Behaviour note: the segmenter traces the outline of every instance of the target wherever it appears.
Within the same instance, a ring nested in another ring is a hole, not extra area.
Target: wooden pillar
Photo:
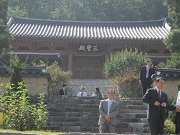
[[[72,72],[74,70],[72,69],[73,63],[73,54],[71,53],[69,54],[68,55],[68,63],[67,68],[68,66],[68,71]]]
[[[109,55],[107,54],[105,54],[105,64],[109,59]]]

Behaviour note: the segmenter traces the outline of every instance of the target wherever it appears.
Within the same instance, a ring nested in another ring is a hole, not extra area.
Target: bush
[[[66,72],[62,71],[61,67],[59,65],[55,64],[52,65],[47,67],[46,68],[46,72],[50,74],[50,78],[48,82],[48,94],[49,96],[53,95],[57,95],[58,94],[58,90],[61,88],[63,83],[68,83],[72,74],[71,72]]]
[[[114,55],[111,55],[109,61],[105,63],[103,70],[106,76],[110,78],[114,82],[115,82],[118,87],[119,87],[120,93],[122,97],[136,97],[141,96],[141,87],[139,84],[139,71],[141,66],[145,63],[146,59],[146,57],[142,55],[142,52],[139,53],[137,49],[133,50],[131,49],[128,51],[129,50],[125,50]]]
[[[180,59],[180,53],[174,53],[171,55],[171,59],[167,61],[167,63],[166,64],[168,68],[179,69],[180,69],[180,61],[179,63]]]
[[[177,84],[177,88],[180,92],[180,80]]]
[[[169,111],[168,114],[168,119],[172,121],[175,121],[175,117],[176,113],[175,111]],[[177,97],[176,97],[172,100],[174,101],[170,104],[172,105],[176,105],[176,103]],[[180,92],[180,82],[178,82],[177,84],[177,88]]]
[[[20,58],[14,55],[12,55],[10,61],[10,67],[8,68],[8,72],[11,74],[9,82],[15,86],[10,90],[14,91],[18,91],[18,84],[19,82],[23,82],[23,80],[21,76],[21,75],[26,69],[28,65],[24,62],[20,62],[22,61],[19,59]]]
[[[27,90],[23,88],[25,88],[24,84],[21,82],[19,83],[18,84],[18,91],[11,91],[13,90],[10,90],[14,88],[13,84],[7,84],[7,90],[2,94],[0,99],[1,101],[1,110],[4,114],[2,127],[6,129],[12,129],[24,131],[25,130],[38,130],[42,129],[46,122],[48,114],[46,105],[43,103],[44,97],[43,93],[39,95],[37,104],[30,104],[30,98],[27,94]]]
[[[164,125],[164,126],[166,129],[167,134],[175,134],[175,125],[171,120],[167,119],[166,118]]]

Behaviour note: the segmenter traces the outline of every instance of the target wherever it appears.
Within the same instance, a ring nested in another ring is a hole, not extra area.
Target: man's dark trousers
[[[143,82],[142,81],[143,94],[143,96],[146,92],[148,88],[149,89],[151,86],[151,81],[150,83],[151,79],[149,78],[145,78]]]

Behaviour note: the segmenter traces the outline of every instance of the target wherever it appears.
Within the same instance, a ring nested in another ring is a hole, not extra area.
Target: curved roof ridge
[[[78,21],[62,20],[58,20],[42,19],[31,18],[15,17],[11,17],[11,18],[8,23],[9,26],[11,24],[9,23],[18,22],[22,22],[20,23],[24,22],[29,23],[27,22],[31,23],[33,22],[35,23],[52,24],[65,23],[67,25],[73,25],[77,24],[85,26],[84,25],[92,24],[91,25],[95,24],[95,25],[99,24],[103,25],[101,24],[111,25],[109,24],[118,25],[134,25],[132,24],[136,25],[140,24],[142,27],[142,24],[147,24],[149,26],[150,24],[154,26],[155,24],[157,27],[158,23],[159,25],[163,25],[164,23],[165,21],[166,23],[166,18],[164,18],[156,20],[139,21]]]
[[[170,30],[169,31],[168,25],[165,19],[146,21],[99,21],[101,22],[95,21],[65,21],[53,20],[37,19],[27,18],[11,17],[8,23],[8,27],[10,31],[14,36],[23,37],[33,37],[40,38],[44,37],[55,38],[67,38],[94,39],[98,39],[100,38],[105,39],[109,39],[113,38],[118,39],[148,39],[155,39],[163,40],[168,34]]]

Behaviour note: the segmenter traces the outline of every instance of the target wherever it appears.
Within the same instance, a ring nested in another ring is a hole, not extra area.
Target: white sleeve
[[[80,91],[77,95],[77,97],[80,97],[81,96]]]
[[[87,97],[87,93],[85,92],[84,91],[84,96]]]

